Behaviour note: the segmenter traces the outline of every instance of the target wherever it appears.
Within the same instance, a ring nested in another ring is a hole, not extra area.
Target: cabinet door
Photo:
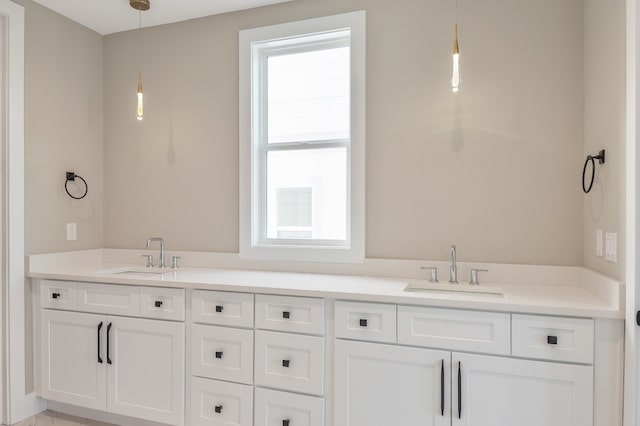
[[[44,309],[41,316],[41,343],[40,396],[47,399],[94,409],[106,410],[106,365],[104,339],[107,317],[98,315],[50,310]]]
[[[593,368],[589,366],[574,365],[454,353],[452,359],[453,386],[452,426],[591,426],[593,422]]]
[[[387,426],[391,425],[414,426],[441,426],[450,425],[451,420],[450,413],[450,352],[367,343],[337,340],[335,348],[335,426]]]
[[[120,317],[110,317],[107,332],[109,341],[107,410],[111,412],[163,423],[182,425],[184,421],[184,348],[185,332],[183,323]]]

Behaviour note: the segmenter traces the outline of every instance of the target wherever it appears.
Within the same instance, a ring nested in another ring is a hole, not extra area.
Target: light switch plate
[[[617,263],[617,233],[606,233],[606,260],[610,262]]]
[[[69,241],[73,241],[77,240],[77,224],[75,223],[68,223],[66,224],[67,230],[67,240]]]
[[[598,257],[602,257],[603,255],[603,232],[601,229],[597,229],[596,232],[596,256]]]

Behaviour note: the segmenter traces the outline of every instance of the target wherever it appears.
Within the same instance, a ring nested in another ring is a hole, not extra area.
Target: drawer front
[[[558,361],[592,364],[594,355],[594,320],[571,318],[524,315],[514,314],[512,318],[512,355],[517,356]]]
[[[221,325],[248,328],[253,328],[253,324],[254,298],[253,294],[228,292],[194,290],[192,296],[192,318],[193,322],[217,325]]]
[[[106,284],[92,284],[78,283],[77,288],[77,311],[130,316],[139,316],[140,308],[139,295],[140,291],[139,287],[133,286],[114,285]]]
[[[156,287],[140,287],[140,316],[144,317],[180,321],[185,321],[185,289],[176,289]]]
[[[396,304],[382,304],[340,301],[335,302],[335,337],[342,338],[382,342],[396,343]]]
[[[321,335],[324,334],[324,299],[316,298],[263,295],[256,295],[256,328],[271,330]]]
[[[191,411],[191,425],[196,426],[252,426],[253,418],[253,387],[244,385],[192,377]]]
[[[237,329],[205,325],[193,324],[192,329],[192,375],[249,384],[253,384],[253,330]]]
[[[258,388],[255,391],[255,426],[324,426],[324,399],[321,398],[294,394]]]
[[[75,310],[77,306],[77,283],[73,282],[54,281],[48,280],[42,280],[40,286],[40,303],[43,308],[48,308],[70,310]]]
[[[255,358],[255,384],[289,391],[318,395],[324,394],[324,339],[320,337],[306,336],[263,331],[255,331],[255,338],[256,349]]]
[[[398,310],[398,343],[418,346],[506,355],[510,354],[510,314],[473,311],[406,306],[399,305]]]

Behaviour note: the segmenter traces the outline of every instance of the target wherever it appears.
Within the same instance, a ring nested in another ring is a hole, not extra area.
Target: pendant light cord
[[[458,0],[455,0],[455,11],[454,18],[456,26],[457,26],[458,20]]]
[[[142,48],[142,41],[141,24],[141,20],[142,12],[143,11],[139,10],[139,56],[138,61],[139,59],[139,68],[141,72],[141,68]]]

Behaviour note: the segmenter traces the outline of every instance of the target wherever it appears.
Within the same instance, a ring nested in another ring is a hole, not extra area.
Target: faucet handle
[[[429,276],[429,282],[432,283],[438,283],[438,272],[437,267],[421,267],[422,270],[428,270],[430,275]]]
[[[146,258],[146,267],[151,268],[153,267],[153,255],[143,254],[145,255],[141,255],[141,256]]]
[[[479,285],[480,283],[478,279],[478,273],[481,272],[488,272],[488,269],[476,269],[472,268],[471,271],[471,275],[469,283],[471,285]]]
[[[178,260],[182,258],[179,256],[172,256],[172,269],[178,269]]]

